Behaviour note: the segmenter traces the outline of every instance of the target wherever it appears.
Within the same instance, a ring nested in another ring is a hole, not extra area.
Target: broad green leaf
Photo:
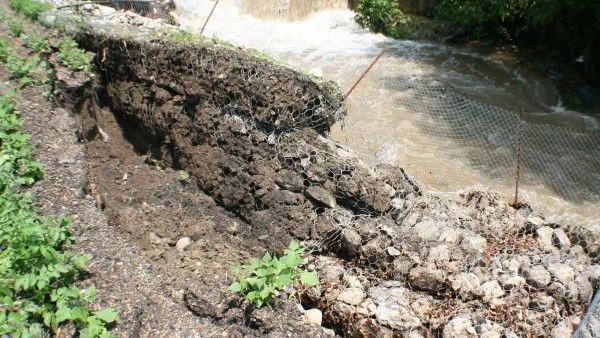
[[[302,283],[306,285],[313,286],[317,285],[319,282],[317,275],[313,272],[302,271],[300,275],[300,280]]]
[[[112,322],[116,320],[118,316],[117,312],[114,309],[110,308],[104,308],[100,310],[95,312],[94,311],[94,315],[104,322],[108,323]]]
[[[242,287],[240,283],[238,282],[234,282],[229,286],[228,290],[234,292],[240,292],[242,291]]]

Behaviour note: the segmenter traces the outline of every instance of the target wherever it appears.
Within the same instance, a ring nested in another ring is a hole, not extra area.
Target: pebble
[[[312,323],[321,326],[322,324],[322,320],[323,316],[321,310],[317,309],[310,309],[305,311],[303,315],[306,322]]]
[[[555,278],[555,279],[564,284],[566,284],[572,280],[575,276],[575,272],[573,268],[571,268],[568,264],[560,263],[552,263],[548,265],[548,270]]]
[[[536,230],[537,236],[537,241],[539,245],[544,251],[549,252],[555,249],[554,245],[553,244],[553,240],[554,230],[548,226],[544,226]]]
[[[473,326],[471,322],[468,317],[462,316],[457,316],[445,325],[443,331],[443,337],[448,338],[457,338],[470,337],[475,338],[478,336],[476,330]]]
[[[175,246],[176,248],[179,252],[183,252],[192,242],[190,238],[188,237],[181,237],[177,242]]]

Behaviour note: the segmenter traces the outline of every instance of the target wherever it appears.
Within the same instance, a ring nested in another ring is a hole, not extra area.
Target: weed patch
[[[229,290],[233,292],[246,293],[246,300],[258,307],[265,305],[272,305],[274,299],[281,290],[287,287],[298,278],[302,284],[314,286],[318,284],[318,279],[315,273],[306,271],[299,268],[303,261],[301,254],[305,251],[296,241],[292,241],[289,246],[284,252],[284,256],[279,258],[272,256],[267,252],[262,259],[251,259],[248,266],[234,268],[234,272],[237,277],[237,281],[230,285]]]
[[[83,71],[90,72],[90,67],[91,57],[82,49],[80,49],[75,41],[69,38],[66,38],[58,42],[58,49],[57,56],[61,63],[70,69],[76,71]]]
[[[13,36],[18,37],[23,33],[23,27],[21,21],[13,19],[9,19],[7,23],[10,32]]]
[[[9,0],[10,6],[16,11],[22,14],[32,20],[37,20],[39,14],[52,8],[52,5],[48,3],[44,3],[32,0]]]
[[[25,45],[28,48],[33,52],[37,53],[47,51],[48,47],[48,40],[43,36],[37,33],[33,33],[23,36],[22,38]]]

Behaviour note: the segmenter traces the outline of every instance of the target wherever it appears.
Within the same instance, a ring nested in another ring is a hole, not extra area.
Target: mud
[[[287,300],[276,310],[252,310],[224,290],[231,280],[226,268],[267,251],[280,252],[293,237],[312,249],[305,268],[317,271],[322,281],[318,287],[297,290],[301,305],[323,310],[325,325],[346,336],[526,336],[547,336],[573,330],[581,317],[599,279],[598,270],[582,246],[572,245],[567,232],[528,208],[513,209],[489,192],[466,193],[462,203],[434,198],[419,189],[401,168],[383,164],[371,168],[348,150],[326,139],[328,129],[344,112],[339,91],[330,83],[314,81],[306,76],[242,51],[223,46],[150,40],[132,32],[125,38],[95,29],[80,33],[78,40],[96,54],[97,77],[77,106],[82,119],[79,136],[86,142],[90,159],[90,183],[88,191],[114,227],[133,241],[141,256],[148,258],[158,281],[174,300],[204,320],[226,330],[225,335],[323,335],[332,333],[302,321],[300,310]],[[180,182],[178,171],[189,173],[190,181]],[[183,238],[189,238],[190,245],[181,250]]]

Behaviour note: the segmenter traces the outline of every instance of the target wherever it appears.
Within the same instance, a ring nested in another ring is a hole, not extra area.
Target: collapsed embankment
[[[115,31],[93,27],[78,34],[80,44],[96,54],[97,78],[86,99],[77,105],[84,117],[80,137],[91,140],[101,135],[102,112],[109,109],[136,151],[175,169],[190,173],[198,187],[221,207],[242,220],[244,231],[234,231],[241,241],[253,242],[271,251],[281,250],[293,238],[303,241],[312,251],[308,267],[320,273],[321,286],[300,291],[303,304],[323,309],[326,323],[347,335],[475,336],[560,335],[573,331],[584,311],[599,277],[598,265],[592,265],[583,247],[574,244],[558,224],[550,224],[527,208],[514,209],[490,194],[477,192],[466,195],[464,204],[424,195],[401,169],[390,165],[368,166],[349,151],[325,138],[326,131],[344,112],[339,91],[331,83],[317,82],[305,75],[238,49],[212,43],[185,44],[172,40],[156,39],[131,27]],[[200,290],[191,283],[183,299],[194,313],[219,320],[231,305],[227,297]],[[120,214],[115,203],[103,203],[108,213]],[[185,234],[188,229],[173,223],[173,228]]]

